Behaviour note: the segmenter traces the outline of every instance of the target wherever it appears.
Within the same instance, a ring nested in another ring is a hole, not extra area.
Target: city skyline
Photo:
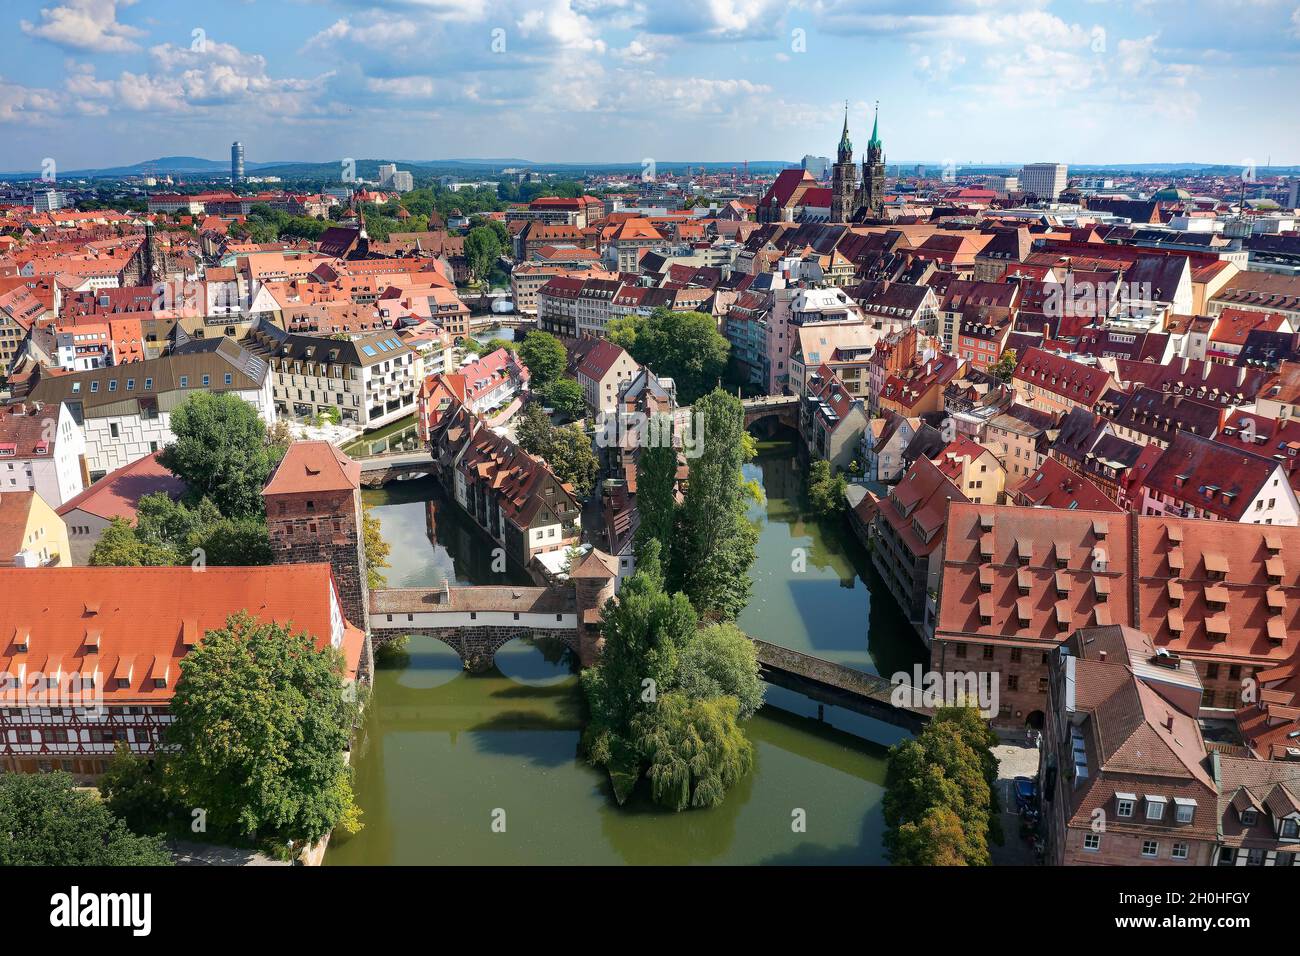
[[[251,2],[210,5],[111,0],[24,1],[8,6],[13,50],[0,78],[0,169],[39,169],[47,156],[63,169],[110,167],[171,155],[223,156],[235,139],[246,144],[248,166],[271,161],[328,161],[334,151],[379,158],[517,157],[540,163],[630,163],[657,156],[662,161],[733,162],[833,154],[848,95],[851,130],[864,140],[878,99],[887,162],[1006,164],[1051,160],[1080,165],[1164,162],[1291,165],[1300,161],[1300,134],[1292,124],[1254,123],[1258,114],[1286,109],[1285,92],[1300,82],[1300,9],[1280,0],[1253,1],[1248,19],[1233,0],[1198,0],[1192,10],[1159,0],[1137,4],[943,0],[904,7],[890,2],[712,3],[683,14],[625,0],[574,0],[537,4],[498,0],[458,3],[435,0]],[[1140,141],[1117,133],[1136,127],[1146,131]]]

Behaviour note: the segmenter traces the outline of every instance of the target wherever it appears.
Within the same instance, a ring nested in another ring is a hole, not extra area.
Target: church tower
[[[882,218],[884,213],[883,205],[885,172],[882,144],[878,133],[878,103],[877,101],[871,138],[868,144],[866,156],[863,162],[863,177],[861,195],[861,215],[872,220]]]
[[[848,222],[855,209],[855,198],[857,194],[856,168],[853,162],[852,147],[847,125],[848,115],[848,105],[846,101],[844,125],[832,174],[832,192],[830,212],[830,221],[839,223]]]

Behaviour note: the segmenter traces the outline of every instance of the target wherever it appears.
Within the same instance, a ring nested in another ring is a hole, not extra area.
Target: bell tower
[[[831,222],[847,222],[854,212],[855,198],[857,192],[856,169],[853,160],[852,145],[848,129],[848,104],[846,100],[843,129],[832,174],[832,192],[830,218]]]
[[[861,194],[861,204],[864,216],[874,219],[883,218],[883,204],[885,173],[884,168],[883,147],[878,132],[878,100],[875,109],[875,116],[871,138],[868,143],[866,156],[863,162],[863,178]]]

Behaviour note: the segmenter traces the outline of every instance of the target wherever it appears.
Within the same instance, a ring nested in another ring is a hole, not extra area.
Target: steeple
[[[845,113],[841,139],[839,143],[837,161],[843,163],[847,163],[852,162],[852,143],[849,136],[848,127],[848,103],[846,99],[845,109]]]
[[[875,105],[875,115],[871,137],[868,144],[870,146],[880,147],[882,145],[879,138],[878,131],[878,111],[879,105],[877,101]]]

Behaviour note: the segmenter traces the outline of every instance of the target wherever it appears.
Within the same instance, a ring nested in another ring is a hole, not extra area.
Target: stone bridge
[[[375,648],[404,635],[428,635],[441,641],[457,652],[466,670],[480,672],[491,669],[496,651],[510,641],[521,637],[558,639],[586,661],[581,644],[577,606],[571,591],[541,587],[480,586],[451,587],[444,583],[441,589],[383,589],[370,591],[370,622],[372,642]]]
[[[450,587],[447,583],[436,589],[383,589],[370,591],[370,621],[372,642],[375,648],[404,635],[426,635],[444,642],[458,654],[466,670],[478,673],[491,669],[497,649],[517,637],[558,639],[576,653],[586,667],[595,660],[595,650],[581,625],[574,592],[558,588],[495,586]],[[929,711],[920,708],[895,706],[891,699],[892,686],[890,680],[764,641],[754,640],[762,678],[769,683],[801,693],[816,701],[854,711],[917,733],[931,717]]]
[[[888,679],[851,668],[774,644],[754,639],[761,675],[768,683],[795,691],[821,703],[838,706],[918,733],[931,717],[930,712],[920,708],[895,706],[891,698],[893,686]]]
[[[434,474],[434,463],[430,452],[426,449],[421,451],[396,453],[355,459],[362,467],[361,483],[364,488],[381,488],[393,479],[409,478]]]
[[[742,400],[745,418],[745,427],[750,428],[762,420],[773,419],[797,431],[799,427],[799,397],[790,395],[764,396]]]

